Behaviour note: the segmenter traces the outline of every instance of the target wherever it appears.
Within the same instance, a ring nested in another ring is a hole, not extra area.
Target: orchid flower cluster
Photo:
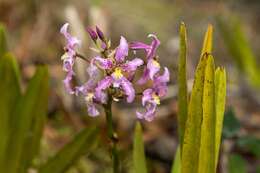
[[[166,95],[167,91],[167,84],[169,81],[169,71],[165,66],[162,74],[160,74],[161,67],[158,61],[158,57],[156,51],[160,44],[160,42],[155,35],[151,34],[148,37],[152,39],[151,45],[140,42],[134,42],[130,43],[122,36],[121,36],[119,45],[114,49],[111,48],[111,41],[107,39],[102,31],[97,26],[95,30],[88,28],[87,30],[96,47],[91,49],[99,53],[99,55],[87,60],[89,64],[87,71],[89,78],[87,82],[79,86],[73,86],[73,77],[76,75],[73,69],[76,58],[83,57],[75,50],[81,45],[81,41],[75,37],[71,35],[68,31],[69,24],[67,23],[62,26],[60,31],[66,38],[65,54],[62,56],[63,64],[63,68],[66,73],[66,77],[63,82],[68,93],[73,94],[77,96],[81,94],[85,98],[88,110],[88,114],[91,116],[96,116],[100,114],[97,105],[103,105],[107,103],[108,99],[112,99],[118,101],[125,98],[128,103],[132,103],[137,95],[142,94],[142,104],[146,109],[142,112],[136,111],[136,114],[139,119],[144,119],[148,121],[152,121],[155,115],[157,106],[160,104],[160,99]],[[129,58],[129,51],[133,51],[135,56],[137,50],[144,50],[146,54],[146,58],[145,60],[135,57],[130,59]],[[136,93],[134,84],[142,86],[149,83],[150,85],[141,93]],[[134,79],[136,73],[139,69],[143,71],[141,78],[137,80]]]

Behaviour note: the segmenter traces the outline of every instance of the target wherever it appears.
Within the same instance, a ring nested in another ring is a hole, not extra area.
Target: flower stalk
[[[117,146],[118,141],[118,137],[115,130],[113,125],[112,112],[112,98],[110,97],[109,96],[107,104],[104,104],[104,108],[106,116],[106,119],[108,131],[108,136],[111,142],[112,142],[111,149],[111,155],[113,163],[113,172],[115,173],[119,173],[120,164],[119,163],[119,154]]]

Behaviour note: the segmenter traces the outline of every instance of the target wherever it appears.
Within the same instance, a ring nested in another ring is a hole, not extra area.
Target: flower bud
[[[89,28],[86,29],[91,38],[94,42],[98,39],[98,37],[96,33],[93,29]]]
[[[100,27],[99,29],[97,25],[96,27],[96,31],[98,35],[99,38],[104,42],[105,42],[105,37],[103,33],[100,29]]]

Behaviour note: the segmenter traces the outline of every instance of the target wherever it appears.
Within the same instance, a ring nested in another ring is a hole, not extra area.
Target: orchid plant
[[[157,107],[160,103],[161,98],[167,94],[167,84],[169,81],[169,71],[167,67],[163,67],[163,72],[161,72],[161,66],[159,62],[159,57],[156,52],[160,44],[160,42],[156,35],[152,34],[147,36],[152,40],[150,44],[139,42],[128,42],[125,37],[121,36],[119,45],[114,50],[111,45],[111,42],[97,26],[95,30],[87,27],[87,31],[94,43],[96,47],[91,49],[99,54],[91,59],[85,57],[77,52],[77,48],[81,46],[81,41],[77,38],[71,35],[68,31],[69,24],[67,23],[62,26],[60,31],[66,39],[65,52],[61,59],[63,60],[63,68],[66,73],[66,77],[63,82],[68,93],[76,96],[83,95],[86,102],[88,113],[91,117],[97,117],[100,113],[98,106],[103,106],[105,111],[108,128],[108,135],[112,142],[112,155],[114,172],[119,172],[119,162],[117,144],[118,139],[112,123],[112,115],[111,106],[113,101],[117,102],[125,98],[128,103],[132,103],[138,94],[142,96],[141,102],[144,107],[144,112],[136,111],[136,115],[138,119],[143,119],[147,121],[152,121],[155,116]],[[83,85],[73,85],[73,78],[76,74],[73,68],[76,58],[80,58],[86,61],[89,65],[87,71],[89,78]],[[136,52],[139,50],[144,50],[146,54],[146,58],[144,60],[137,57]],[[135,89],[135,85],[142,86],[147,86],[142,92],[138,93]],[[138,70],[142,70],[142,76],[138,79],[136,79],[136,73]],[[134,57],[130,58],[129,53],[132,50]]]

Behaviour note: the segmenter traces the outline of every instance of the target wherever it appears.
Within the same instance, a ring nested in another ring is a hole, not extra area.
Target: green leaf
[[[181,173],[181,158],[180,149],[181,151],[180,147],[180,145],[177,149],[173,165],[171,171],[171,173]]]
[[[241,156],[236,154],[232,154],[231,156],[230,154],[228,166],[229,173],[244,173],[248,172],[246,170],[246,162]]]
[[[195,73],[195,77],[191,94],[188,110],[188,115],[186,123],[182,153],[182,157],[181,161],[182,169],[181,168],[182,173],[196,173],[198,168],[199,151],[200,141],[201,130],[202,112],[202,103],[203,91],[205,72],[205,68],[207,59],[207,55],[205,54],[201,59],[198,65]]]
[[[215,136],[216,138],[215,143],[216,141],[215,150],[215,167],[217,167],[218,158],[219,154],[220,145],[221,141],[222,130],[223,126],[223,121],[225,108],[226,92],[226,73],[224,68],[217,68],[215,72],[215,95],[216,113],[216,126]]]
[[[226,138],[231,138],[237,135],[241,127],[241,125],[237,118],[236,117],[234,111],[231,109],[230,109],[225,113],[224,117],[223,130],[223,137]]]
[[[48,79],[47,68],[45,67],[39,67],[38,71],[39,69],[38,76],[41,73],[43,82],[40,91],[38,91],[40,95],[39,95],[41,99],[37,101],[38,103],[34,105],[34,110],[37,110],[37,114],[35,114],[32,118],[29,131],[28,130],[28,134],[26,137],[23,151],[22,152],[21,166],[20,169],[22,171],[27,172],[26,170],[30,165],[35,156],[38,154],[40,146],[41,140],[42,135],[46,117],[47,115],[48,100],[49,88]],[[27,150],[28,146],[31,146],[29,151]]]
[[[4,55],[7,51],[7,44],[6,37],[6,33],[4,25],[0,24],[0,57],[1,59],[3,55],[4,57]]]
[[[0,89],[1,93],[0,102],[0,152],[0,167],[3,172],[3,168],[4,170],[5,153],[7,145],[10,129],[10,117],[15,105],[21,94],[21,92],[19,84],[20,79],[18,67],[17,63],[14,57],[10,54],[4,54],[6,55],[1,58],[0,59],[0,76],[1,82]]]
[[[83,130],[78,134],[77,134],[73,140],[62,148],[55,156],[48,160],[46,164],[45,164],[40,168],[39,173],[62,173],[64,172],[71,166],[84,154],[88,154],[96,146],[98,129],[94,127],[92,128],[87,128]]]
[[[216,122],[215,101],[215,90],[214,86],[215,70],[214,60],[212,56],[208,54],[207,65],[206,63],[205,74],[204,86],[203,93],[203,118],[201,128],[201,141],[200,146],[199,161],[199,165],[198,172],[201,173],[211,173],[215,172],[215,126]]]
[[[140,123],[138,121],[136,124],[134,138],[134,145],[133,156],[134,172],[137,173],[147,173],[146,161],[145,157],[144,146],[142,134],[142,128]]]
[[[11,118],[11,137],[9,140],[7,151],[7,156],[6,160],[7,170],[6,172],[11,173],[17,173],[23,171],[19,168],[23,165],[20,164],[23,163],[22,158],[23,160],[22,154],[24,154],[24,149],[30,153],[28,150],[28,146],[25,146],[26,139],[31,135],[30,128],[33,121],[34,116],[40,116],[42,109],[46,108],[47,100],[46,98],[48,94],[48,72],[47,67],[38,67],[36,72],[34,76],[30,81],[26,91],[25,95],[20,98],[17,105],[14,110]],[[30,149],[33,149],[35,147],[30,144]]]
[[[178,111],[179,109],[178,116],[178,128],[180,141],[181,147],[182,149],[184,133],[185,129],[185,124],[187,119],[188,105],[187,87],[186,70],[186,55],[187,43],[186,28],[184,23],[181,23],[180,30],[180,52],[179,57],[178,76],[178,87],[179,85],[178,92]]]
[[[240,137],[237,142],[238,145],[241,149],[246,150],[252,153],[259,158],[260,158],[260,139],[257,138],[253,136],[243,136],[245,137]]]
[[[234,17],[231,17],[226,20],[222,17],[218,17],[217,19],[217,23],[220,30],[220,32],[223,37],[224,41],[232,56],[231,56],[235,62],[238,68],[247,75],[248,78],[251,85],[257,88],[260,88],[260,80],[259,76],[260,74],[259,65],[257,64],[257,60],[243,31],[242,25],[241,24],[238,18]]]

